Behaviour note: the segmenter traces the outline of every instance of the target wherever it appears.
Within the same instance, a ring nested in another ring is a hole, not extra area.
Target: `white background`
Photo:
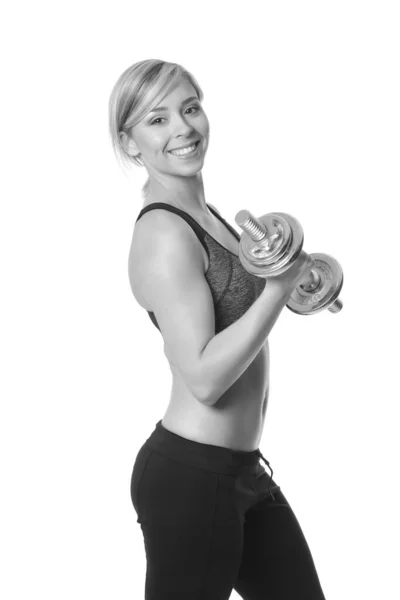
[[[336,257],[344,270],[343,311],[302,317],[284,309],[271,334],[271,394],[261,448],[306,535],[327,600],[400,599],[400,586],[396,571],[399,562],[398,403],[399,310],[398,302],[399,105],[399,4],[393,1],[215,2],[18,2],[3,12],[1,30],[1,252],[1,485],[1,596],[6,599],[144,599],[145,559],[142,535],[130,499],[130,476],[136,454],[165,412],[172,382],[160,334],[129,291],[127,261],[133,226],[142,205],[140,191],[146,177],[145,169],[136,168],[126,177],[113,156],[108,130],[108,97],[117,78],[132,63],[152,57],[180,63],[196,76],[205,93],[203,105],[211,125],[210,144],[203,171],[206,197],[240,233],[233,217],[245,207],[258,216],[274,211],[289,212],[303,224],[306,252],[324,252]]]

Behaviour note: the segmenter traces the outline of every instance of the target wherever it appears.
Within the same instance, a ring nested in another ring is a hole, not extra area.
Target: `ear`
[[[126,153],[131,156],[136,156],[140,154],[136,144],[132,138],[125,132],[120,132],[119,134],[121,142],[122,145]]]

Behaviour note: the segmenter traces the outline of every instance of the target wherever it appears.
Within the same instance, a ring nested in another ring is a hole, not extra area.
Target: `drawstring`
[[[268,486],[268,491],[271,496],[274,501],[275,499],[275,498],[270,488],[271,486],[272,478],[273,474],[273,470],[268,461],[262,454],[260,450],[258,448],[255,453],[265,462],[269,469],[270,469],[271,473]]]

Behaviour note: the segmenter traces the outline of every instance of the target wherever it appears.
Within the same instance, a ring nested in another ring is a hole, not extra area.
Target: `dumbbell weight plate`
[[[239,258],[244,268],[249,272],[255,275],[263,277],[272,277],[275,275],[279,275],[288,269],[298,257],[302,248],[304,239],[303,230],[299,221],[287,213],[275,212],[257,218],[273,235],[278,232],[279,236],[270,248],[264,246],[262,242],[258,243],[254,242],[248,234],[243,231],[239,247]]]
[[[313,253],[309,255],[315,262],[313,269],[317,270],[321,278],[321,282],[318,288],[311,292],[306,292],[301,285],[296,288],[292,294],[288,304],[286,305],[289,309],[298,314],[308,315],[317,313],[331,306],[338,297],[341,291],[343,284],[343,272],[341,266],[334,258],[329,255],[321,253]]]

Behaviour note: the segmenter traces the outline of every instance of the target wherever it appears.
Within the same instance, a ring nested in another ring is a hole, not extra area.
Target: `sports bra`
[[[246,271],[241,263],[240,258],[224,247],[205,230],[186,212],[167,203],[155,202],[142,209],[136,221],[144,214],[150,210],[157,209],[163,209],[168,210],[182,217],[192,228],[205,249],[209,259],[209,266],[204,276],[210,288],[214,304],[215,322],[215,334],[223,330],[241,317],[261,294],[266,284],[266,279],[251,274]],[[207,204],[210,210],[228,229],[240,241],[240,236],[212,207]],[[151,320],[160,331],[154,312],[147,311]]]

